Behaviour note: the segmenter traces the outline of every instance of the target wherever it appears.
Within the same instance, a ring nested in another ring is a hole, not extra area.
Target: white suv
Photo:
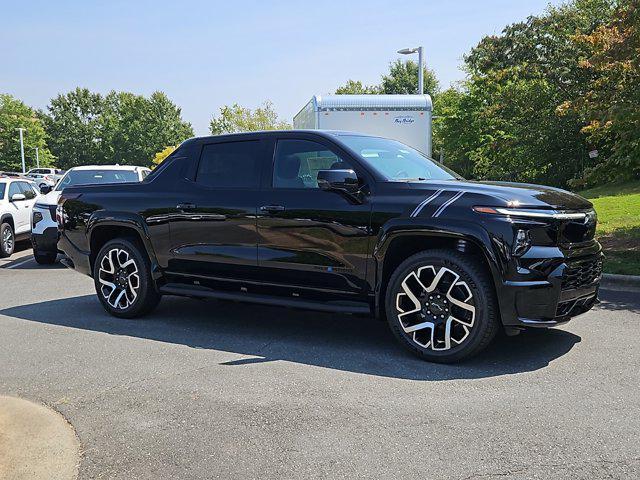
[[[0,257],[8,257],[13,253],[16,240],[27,239],[30,233],[31,227],[30,223],[31,219],[32,210],[38,196],[38,190],[36,185],[32,182],[24,178],[16,177],[11,177],[0,175]]]
[[[56,216],[57,203],[63,189],[68,186],[83,184],[112,183],[134,182],[141,181],[151,172],[147,167],[111,165],[95,165],[91,166],[74,167],[68,170],[51,191],[51,187],[41,187],[42,196],[34,206],[31,222],[31,235],[34,257],[39,264],[50,264],[55,262],[58,251],[57,246],[58,234]]]
[[[64,171],[52,168],[35,168],[28,171],[25,175],[37,183],[40,188],[46,185],[53,187],[62,176],[65,172]]]

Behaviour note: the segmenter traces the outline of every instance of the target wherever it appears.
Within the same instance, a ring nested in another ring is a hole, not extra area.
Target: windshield
[[[84,184],[113,183],[134,182],[139,181],[137,172],[129,170],[78,170],[67,172],[63,178],[57,183],[55,190],[60,191],[69,186]]]
[[[374,169],[388,181],[452,180],[461,178],[452,171],[430,159],[418,151],[398,141],[384,138],[352,135],[339,136],[341,141],[354,151],[363,160]]]

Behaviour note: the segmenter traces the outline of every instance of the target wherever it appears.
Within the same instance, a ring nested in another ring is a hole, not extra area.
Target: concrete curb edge
[[[627,290],[640,291],[640,276],[631,275],[613,274],[608,274],[604,273],[602,277],[601,286],[603,288],[622,289]]]

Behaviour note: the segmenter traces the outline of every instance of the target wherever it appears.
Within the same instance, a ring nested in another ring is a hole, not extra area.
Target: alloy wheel
[[[114,248],[107,251],[100,261],[100,266],[98,274],[98,279],[100,284],[100,292],[108,304],[113,308],[120,310],[124,310],[131,306],[137,299],[140,287],[140,278],[137,265],[135,261],[127,251],[123,249]]]
[[[13,233],[11,229],[12,228],[5,228],[2,234],[2,242],[3,250],[6,252],[12,252],[14,244]]]
[[[463,281],[458,273],[446,267],[427,265],[416,269],[407,274],[401,283],[400,290],[396,297],[397,318],[404,333],[416,344],[423,348],[438,351],[449,350],[463,343],[470,333],[475,321],[476,309],[472,292],[467,283]]]

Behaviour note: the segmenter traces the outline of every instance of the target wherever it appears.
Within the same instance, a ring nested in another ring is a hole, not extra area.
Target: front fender
[[[384,270],[385,259],[394,240],[404,236],[423,237],[425,242],[425,249],[442,247],[443,242],[449,247],[463,247],[457,242],[462,241],[470,243],[482,253],[484,261],[488,265],[496,292],[501,287],[506,266],[506,260],[500,252],[500,242],[489,234],[481,225],[465,221],[452,219],[446,220],[439,218],[430,222],[427,218],[410,219],[398,219],[388,222],[379,232],[373,252],[374,263],[376,267],[375,283],[376,311],[380,311],[379,307],[385,302],[381,295],[384,290],[383,279],[389,277]]]

